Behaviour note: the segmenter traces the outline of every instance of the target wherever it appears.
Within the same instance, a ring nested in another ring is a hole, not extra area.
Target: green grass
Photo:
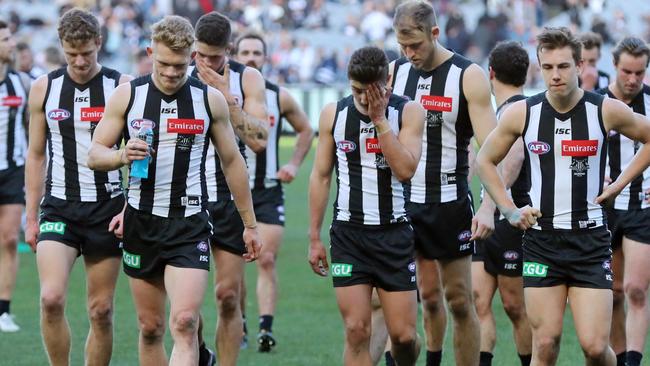
[[[274,333],[278,340],[278,345],[272,354],[258,354],[253,345],[240,353],[239,365],[334,365],[341,364],[343,338],[342,323],[336,305],[330,278],[320,278],[312,273],[307,263],[307,230],[308,226],[307,195],[307,183],[314,151],[313,148],[295,182],[285,187],[287,226],[278,264],[281,289],[274,324]],[[23,252],[20,256],[21,264],[12,309],[23,331],[12,334],[0,333],[0,365],[45,365],[47,361],[40,337],[38,304],[39,292],[38,279],[34,254]],[[125,275],[120,275],[116,296],[113,358],[111,365],[137,365],[137,322]],[[72,331],[72,365],[82,365],[84,341],[88,330],[88,323],[85,307],[85,284],[82,261],[75,265],[71,278],[66,312]],[[493,305],[497,319],[498,337],[494,365],[519,365],[512,338],[510,325],[502,309],[497,295]],[[568,309],[558,365],[572,365],[583,364],[583,358],[575,336]],[[249,292],[247,305],[248,325],[253,339],[257,329],[257,312],[254,292],[256,275],[255,265],[251,264],[246,269]],[[212,291],[208,290],[202,312],[206,322],[205,337],[209,340],[214,339],[216,314]],[[453,365],[450,317],[444,354],[444,365]],[[284,138],[282,142],[282,161],[287,161],[293,145],[293,139]],[[167,332],[166,341],[167,351],[171,351],[171,340]],[[331,219],[331,212],[327,213],[325,222],[327,227]],[[424,365],[424,351],[420,356],[418,365]],[[329,240],[324,233],[324,241]]]

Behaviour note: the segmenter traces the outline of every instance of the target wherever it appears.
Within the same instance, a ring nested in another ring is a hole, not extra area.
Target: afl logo
[[[209,248],[208,245],[209,244],[205,241],[200,241],[197,245],[197,249],[202,252],[207,252]]]
[[[130,121],[130,126],[135,129],[139,129],[141,127],[142,123],[143,122],[147,122],[151,124],[151,126],[152,130],[155,126],[155,124],[153,121],[146,119],[135,119]]]
[[[462,242],[468,242],[471,237],[471,231],[467,230],[463,231],[458,235],[458,240]]]
[[[346,153],[352,152],[352,151],[356,150],[356,145],[354,142],[346,140],[342,140],[337,143],[337,148],[343,152]]]
[[[504,259],[511,261],[517,260],[519,258],[519,254],[515,251],[511,250],[507,251],[503,254]]]
[[[55,110],[51,110],[48,114],[48,118],[53,119],[51,120],[59,121],[67,119],[70,117],[70,112],[64,109],[53,109]]]
[[[550,146],[548,143],[539,141],[534,141],[527,144],[528,148],[532,153],[537,154],[539,155],[548,153],[550,150]]]

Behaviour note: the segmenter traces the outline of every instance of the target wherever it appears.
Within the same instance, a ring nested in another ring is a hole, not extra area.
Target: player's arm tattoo
[[[268,132],[265,123],[243,111],[238,105],[234,104],[229,106],[229,109],[231,118],[231,122],[237,135],[246,143],[252,140],[259,140],[266,141],[268,138]]]

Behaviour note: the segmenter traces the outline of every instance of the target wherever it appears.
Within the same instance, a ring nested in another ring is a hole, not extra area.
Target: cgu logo
[[[539,155],[548,153],[550,150],[550,146],[548,143],[540,141],[534,141],[527,144],[528,148],[532,153],[537,154]]]
[[[345,153],[348,153],[353,151],[356,150],[356,145],[354,142],[347,140],[342,140],[336,143],[338,149]]]
[[[351,264],[339,263],[333,263],[331,269],[333,278],[334,277],[351,277],[352,271],[352,266]]]
[[[146,119],[134,119],[129,123],[131,127],[135,129],[139,129],[141,126],[143,122],[149,123],[152,125],[150,125],[152,129],[155,127],[155,123],[153,121]]]
[[[172,108],[164,107],[166,108],[161,108],[161,114],[176,114],[177,112],[177,108]]]
[[[70,112],[64,109],[55,109],[48,112],[48,118],[53,119],[51,120],[59,121],[67,119],[70,117]]]
[[[546,277],[547,275],[548,266],[539,263],[531,262],[524,262],[523,271],[523,276],[530,277]]]

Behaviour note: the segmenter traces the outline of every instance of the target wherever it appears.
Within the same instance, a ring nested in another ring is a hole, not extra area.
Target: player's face
[[[200,59],[208,64],[208,66],[216,72],[221,72],[223,69],[227,60],[227,57],[229,53],[229,47],[220,47],[212,46],[200,41],[196,41],[195,44],[196,58]]]
[[[571,48],[567,46],[562,48],[554,49],[548,49],[544,48],[539,51],[538,56],[542,75],[549,93],[557,97],[567,97],[578,88],[578,79],[579,69],[573,58]]]
[[[146,75],[152,73],[153,69],[153,62],[151,57],[141,57],[136,65],[137,73],[139,76]]]
[[[618,63],[615,67],[616,71],[616,88],[622,93],[626,99],[632,99],[640,92],[643,86],[643,81],[646,73],[648,58],[646,55],[635,57],[628,53],[624,52],[620,55]]]
[[[30,72],[33,67],[33,55],[30,49],[23,49],[22,51],[18,51],[16,55],[16,62],[18,70],[24,72]]]
[[[172,50],[163,43],[153,42],[152,47],[147,49],[153,61],[153,70],[152,77],[155,78],[157,85],[162,91],[170,94],[176,91],[182,86],[186,79],[187,70],[192,58],[192,51],[190,47],[185,50]]]
[[[368,101],[366,92],[371,84],[367,84],[359,82],[354,80],[350,80],[350,85],[355,106],[360,113],[367,115],[368,113]],[[382,88],[386,84],[381,83]]]
[[[13,61],[13,55],[16,43],[9,29],[5,28],[0,30],[0,62],[8,63]]]
[[[78,42],[70,43],[66,41],[61,41],[63,51],[66,62],[68,65],[68,70],[80,79],[86,79],[90,77],[92,73],[96,70],[98,53],[101,43],[100,38],[95,40],[80,41]]]
[[[422,32],[418,29],[412,28],[407,32],[397,31],[397,40],[404,55],[416,69],[429,71],[432,66],[435,53],[435,45],[434,38],[437,33],[438,27],[434,27],[431,33]]]
[[[236,56],[236,60],[241,63],[254,68],[261,70],[265,62],[265,58],[264,49],[263,43],[258,39],[250,38],[245,39],[241,40],[238,46],[238,50]]]
[[[583,46],[581,53],[581,57],[584,64],[584,65],[588,65],[594,67],[596,67],[598,61],[600,57],[600,52],[599,48],[595,47],[591,49],[585,49]]]

